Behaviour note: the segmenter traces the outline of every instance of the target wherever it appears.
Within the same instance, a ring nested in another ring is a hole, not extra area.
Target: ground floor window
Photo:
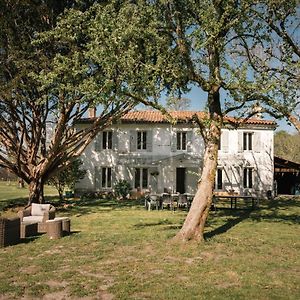
[[[243,187],[246,188],[252,188],[253,186],[253,168],[244,168],[243,175]]]
[[[112,186],[112,171],[110,167],[103,167],[102,170],[102,188],[111,188]]]
[[[148,169],[146,168],[135,168],[135,188],[148,188]]]
[[[215,182],[215,189],[220,190],[224,189],[223,188],[223,169],[221,168],[217,168]]]

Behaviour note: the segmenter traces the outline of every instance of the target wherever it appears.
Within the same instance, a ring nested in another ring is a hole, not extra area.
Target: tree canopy
[[[299,151],[300,147],[300,138],[299,133],[294,133],[292,134],[285,131],[279,131],[275,133],[274,140],[274,154],[278,156],[285,159],[300,163],[300,155]]]

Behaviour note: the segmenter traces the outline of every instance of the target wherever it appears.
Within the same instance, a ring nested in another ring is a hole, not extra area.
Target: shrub
[[[125,180],[119,180],[115,185],[114,187],[115,191],[117,197],[122,199],[126,199],[129,194],[131,190],[131,187],[129,182]]]

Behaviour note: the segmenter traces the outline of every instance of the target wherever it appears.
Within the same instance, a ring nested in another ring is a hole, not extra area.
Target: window
[[[177,150],[186,150],[187,148],[187,133],[185,132],[177,132]]]
[[[102,187],[105,188],[111,188],[112,186],[112,171],[110,167],[103,167],[102,170]]]
[[[136,168],[135,171],[135,188],[148,188],[148,169],[146,168]]]
[[[103,133],[102,148],[105,149],[112,149],[112,131],[104,131]]]
[[[142,150],[146,150],[147,148],[147,132],[145,131],[138,131],[137,134],[137,149]]]
[[[244,172],[243,176],[244,174],[243,180],[243,184],[244,188],[252,188],[253,186],[253,168],[244,168],[244,170],[243,174]]]
[[[216,176],[215,181],[215,189],[220,190],[224,189],[223,188],[223,172],[222,168],[217,168]]]
[[[252,143],[253,137],[253,133],[245,132],[243,134],[243,150],[252,150]]]

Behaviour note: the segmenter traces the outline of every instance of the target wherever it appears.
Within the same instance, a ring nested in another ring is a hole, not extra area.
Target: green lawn
[[[128,203],[119,204],[113,201],[78,201],[58,211],[59,215],[71,216],[73,234],[58,240],[49,240],[45,235],[30,239],[18,245],[0,249],[0,299],[40,299],[46,296],[50,299],[173,299],[300,299],[300,263],[299,259],[300,241],[299,219],[300,209],[300,198],[280,198],[270,203],[263,203],[261,209],[253,211],[241,211],[219,210],[211,213],[206,231],[207,240],[204,244],[189,243],[184,245],[171,243],[171,239],[179,229],[186,215],[185,211],[145,211],[141,206]]]
[[[10,205],[11,202],[13,204],[17,203],[22,204],[26,204],[28,200],[28,188],[27,186],[23,188],[19,188],[18,183],[18,181],[0,181],[0,214],[4,207],[6,207]],[[52,187],[46,185],[44,189],[45,189],[45,195],[48,196],[52,196],[57,195],[57,191]]]

